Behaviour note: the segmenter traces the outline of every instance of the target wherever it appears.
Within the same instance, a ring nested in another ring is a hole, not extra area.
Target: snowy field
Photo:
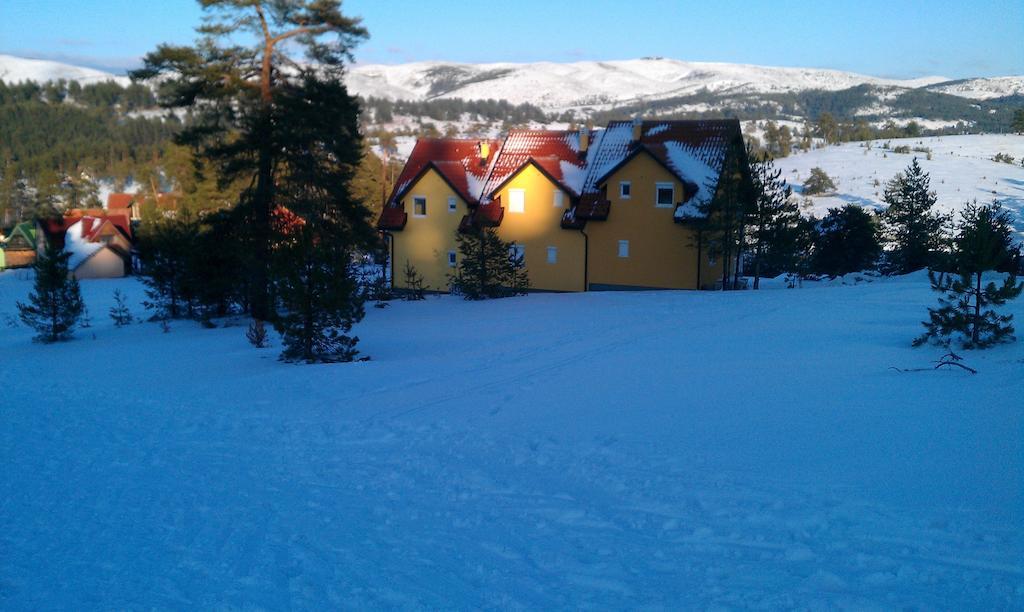
[[[959,210],[965,202],[977,199],[979,203],[988,203],[998,198],[1015,214],[1017,230],[1024,234],[1024,167],[1020,164],[1024,157],[1024,136],[1004,134],[1000,135],[970,135],[880,140],[872,141],[868,150],[861,141],[816,149],[778,160],[776,164],[797,193],[813,167],[821,167],[837,184],[836,194],[813,198],[813,212],[819,216],[826,214],[828,208],[851,203],[877,209],[885,207],[882,201],[885,183],[897,173],[904,171],[915,156],[931,178],[931,187],[937,194],[937,208],[946,212]],[[926,152],[897,153],[881,148],[887,142],[891,148],[904,146],[930,149],[933,157],[929,160]],[[991,161],[997,153],[1010,154],[1015,160],[1014,164]]]
[[[373,310],[356,330],[371,362],[324,366],[285,365],[276,361],[277,347],[259,351],[245,343],[243,322],[211,330],[180,321],[165,335],[153,322],[115,329],[106,314],[116,287],[128,292],[138,315],[142,291],[133,280],[83,282],[94,325],[72,342],[53,346],[32,344],[29,330],[4,323],[31,283],[11,272],[0,274],[0,419],[0,609],[475,609],[1023,609],[1024,590],[1024,343],[966,355],[978,375],[957,371],[898,372],[890,367],[926,367],[943,351],[909,346],[933,297],[922,274],[868,284],[722,294],[689,292],[549,294],[476,304],[445,297]],[[1024,301],[1010,309],[1024,324]]]

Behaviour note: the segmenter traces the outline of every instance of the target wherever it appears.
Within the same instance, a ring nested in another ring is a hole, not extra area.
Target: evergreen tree
[[[153,311],[156,319],[178,318],[186,315],[192,303],[189,264],[195,253],[192,249],[190,230],[179,219],[165,219],[145,224],[138,237],[137,246],[141,268],[141,280],[146,288],[147,301],[143,304]]]
[[[29,303],[16,302],[21,320],[37,332],[36,340],[46,343],[69,339],[83,313],[84,307],[78,282],[69,272],[68,267],[69,253],[48,244],[44,253],[36,259],[34,266],[35,280],[33,292],[29,296]]]
[[[425,299],[425,291],[423,283],[423,278],[407,259],[404,270],[405,299],[408,301],[417,301]]]
[[[113,293],[115,302],[113,306],[109,309],[109,314],[116,327],[122,327],[131,324],[132,320],[132,316],[128,308],[124,294],[118,288]]]
[[[962,211],[954,243],[954,258],[957,268],[957,275],[929,273],[933,289],[944,294],[940,299],[938,308],[929,308],[929,320],[923,323],[927,331],[913,342],[917,346],[932,341],[947,347],[955,336],[964,348],[985,348],[995,344],[1014,340],[1011,315],[1000,315],[994,307],[1003,305],[1009,300],[1018,297],[1024,289],[1024,282],[1018,284],[1015,273],[1008,274],[1000,286],[991,281],[983,285],[983,273],[1003,267],[1013,260],[1014,252],[1012,218],[998,203],[978,207],[977,202],[966,205]]]
[[[837,189],[833,180],[819,167],[815,167],[811,169],[809,178],[805,182],[803,188],[803,194],[808,195],[816,195],[833,192]]]
[[[1016,109],[1013,114],[1011,126],[1011,131],[1019,134],[1024,132],[1024,108]]]
[[[303,128],[281,108],[293,89],[313,81],[342,83],[344,63],[350,58],[350,49],[367,35],[357,20],[342,15],[339,0],[199,0],[207,15],[198,31],[202,38],[194,48],[163,45],[145,57],[145,67],[133,73],[133,79],[148,79],[162,74],[167,76],[160,83],[160,100],[165,106],[190,108],[193,121],[178,137],[178,143],[198,146],[204,158],[214,161],[224,182],[243,181],[251,186],[242,193],[239,209],[245,216],[246,244],[252,255],[246,258],[250,305],[255,317],[265,321],[273,319],[272,286],[269,267],[273,250],[272,219],[282,199],[279,190],[280,174],[285,168],[282,145],[293,128]],[[253,36],[249,47],[240,43],[243,33]],[[342,87],[342,104],[353,104]],[[346,137],[357,142],[357,134],[347,133]],[[305,59],[295,56],[304,51]]]
[[[771,157],[758,158],[749,146],[747,150],[753,185],[754,203],[750,219],[747,224],[753,265],[754,288],[758,289],[761,276],[766,273],[779,273],[787,270],[792,271],[797,257],[797,243],[796,230],[799,214],[796,203],[791,200],[791,190],[781,176],[781,170],[776,168]]]
[[[528,288],[529,284],[523,261],[523,257],[514,253],[513,245],[501,240],[493,228],[475,228],[464,232],[460,231],[456,236],[460,256],[457,274],[449,277],[453,290],[468,300],[477,300],[507,297],[525,292]]]
[[[898,273],[906,273],[933,265],[938,262],[945,243],[943,228],[949,218],[932,211],[936,201],[936,193],[930,190],[930,178],[914,158],[906,171],[898,174],[886,184],[883,200],[888,206],[882,217],[886,238],[892,247],[889,257],[890,266]]]
[[[876,217],[856,204],[848,204],[840,208],[832,208],[820,222],[815,242],[813,268],[816,273],[832,276],[838,276],[873,268],[881,254],[880,231]]]

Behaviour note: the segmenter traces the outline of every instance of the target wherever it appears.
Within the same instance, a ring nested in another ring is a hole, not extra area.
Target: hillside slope
[[[276,361],[278,345],[261,351],[246,344],[243,321],[212,329],[177,321],[166,334],[153,322],[116,329],[105,315],[115,289],[126,291],[137,316],[144,293],[133,279],[82,282],[94,325],[72,342],[49,346],[32,343],[25,327],[5,328],[0,410],[0,607],[7,609],[323,609],[1014,609],[1024,598],[1024,417],[1023,342],[965,355],[979,375],[956,371],[899,372],[891,368],[928,368],[942,349],[909,347],[934,296],[923,274],[858,286],[724,293],[681,292],[546,294],[478,303],[447,297],[374,308],[356,329],[370,363],[301,367]],[[0,273],[0,324],[30,289],[29,281]],[[111,354],[127,365],[114,376],[91,376],[85,366]],[[1024,299],[1007,308],[1024,318]]]

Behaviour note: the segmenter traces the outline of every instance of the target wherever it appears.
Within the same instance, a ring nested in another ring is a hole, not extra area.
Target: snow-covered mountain
[[[95,69],[46,60],[24,58],[8,55],[0,54],[0,80],[7,82],[35,81],[39,82],[54,81],[62,79],[69,81],[77,81],[84,84],[113,80],[125,85],[129,78]]]
[[[837,91],[861,85],[871,85],[883,89],[911,89],[926,88],[967,98],[982,99],[1017,93],[1024,89],[1024,77],[955,81],[939,76],[907,80],[887,79],[828,69],[790,68],[721,63],[691,62],[659,58],[604,62],[463,64],[446,62],[422,62],[393,65],[358,65],[352,69],[348,85],[359,95],[406,100],[437,98],[502,99],[515,103],[531,103],[546,109],[613,106],[692,95],[705,91],[721,95],[790,93],[811,90]]]

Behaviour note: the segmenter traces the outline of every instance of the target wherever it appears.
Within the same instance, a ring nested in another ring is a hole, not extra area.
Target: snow
[[[606,61],[468,64],[433,61],[391,65],[377,64],[356,64],[347,75],[348,88],[359,95],[407,100],[421,100],[430,98],[501,99],[514,103],[531,103],[546,109],[558,111],[583,108],[598,109],[696,94],[704,90],[713,93],[774,93],[819,90],[835,91],[866,84],[874,86],[894,98],[909,89],[926,87],[965,97],[980,99],[1017,92],[1022,78],[976,79],[960,82],[937,76],[906,80],[887,79],[828,69],[791,68],[647,58],[634,60]]]
[[[820,167],[837,183],[837,192],[833,195],[811,197],[812,207],[807,211],[822,217],[829,208],[851,203],[874,209],[883,209],[884,184],[897,173],[904,171],[914,157],[931,178],[931,189],[937,193],[937,209],[944,212],[956,212],[967,202],[977,199],[979,203],[987,203],[998,198],[1015,215],[1017,230],[1024,233],[1024,167],[1020,164],[1024,156],[1024,135],[960,135],[950,136],[870,141],[871,149],[858,142],[824,147],[777,160],[776,165],[797,193],[813,167]],[[928,152],[894,153],[892,149],[901,146],[930,149],[932,159],[927,159]],[[1000,152],[1015,157],[1015,164],[996,162],[991,159]],[[890,150],[882,148],[888,141]]]
[[[169,334],[152,322],[116,329],[105,315],[115,289],[125,291],[134,314],[142,315],[143,290],[133,278],[81,282],[94,324],[71,342],[48,346],[31,343],[29,329],[4,324],[32,286],[25,272],[0,274],[0,327],[6,349],[0,369],[0,550],[0,607],[7,609],[124,608],[743,609],[1012,609],[1024,602],[1024,415],[1023,343],[964,355],[979,374],[951,371],[900,373],[890,367],[926,367],[942,350],[908,346],[934,297],[922,274],[849,286],[727,293],[682,292],[547,294],[477,304],[446,297],[371,309],[355,330],[372,362],[301,367],[277,362],[276,349],[256,350],[246,344],[243,319],[209,330],[190,322],[173,322]],[[83,386],[79,372],[112,354],[121,365],[98,401],[94,376]],[[1024,318],[1024,300],[1008,310]]]
[[[711,154],[716,154],[717,159],[711,160],[714,166],[702,159],[700,151],[683,143],[668,141],[664,144],[668,157],[669,163],[678,174],[694,182],[698,187],[698,193],[687,202],[695,206],[706,202],[711,197],[718,183],[719,170],[725,149],[711,149]]]
[[[122,76],[118,76],[99,70],[45,60],[23,58],[4,54],[0,54],[0,80],[10,83],[15,83],[29,80],[38,82],[55,81],[61,79],[87,84],[106,81],[115,81],[124,87],[130,84],[130,78]]]
[[[71,254],[68,260],[68,269],[73,271],[83,262],[105,246],[103,243],[95,242],[91,242],[84,238],[82,234],[84,221],[80,220],[68,227],[65,236],[65,250]]]

